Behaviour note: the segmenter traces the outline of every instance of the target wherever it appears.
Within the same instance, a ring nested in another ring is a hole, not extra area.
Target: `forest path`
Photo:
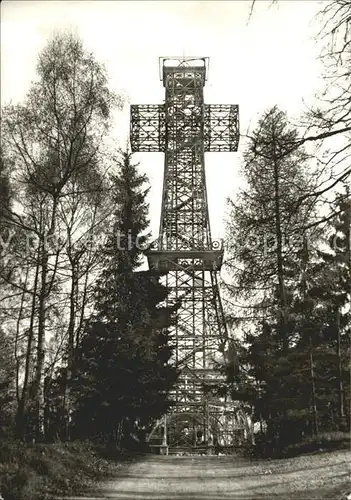
[[[298,500],[346,499],[351,489],[348,479],[351,454],[345,450],[336,452],[305,456],[289,459],[262,461],[251,461],[233,456],[147,456],[121,469],[115,478],[107,480],[86,496],[69,497],[69,500],[186,500]]]

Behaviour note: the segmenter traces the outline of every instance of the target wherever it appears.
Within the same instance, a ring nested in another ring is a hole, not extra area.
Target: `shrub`
[[[109,461],[101,457],[99,451],[89,443],[59,443],[47,445],[27,445],[17,441],[11,442],[0,442],[0,490],[5,500],[38,500],[46,498],[48,494],[54,494],[75,493],[83,490],[95,480],[99,479],[108,474],[111,469],[111,465]]]
[[[334,432],[330,432],[322,433],[316,436],[309,436],[296,443],[286,445],[283,443],[271,440],[266,434],[256,434],[256,445],[245,448],[245,454],[258,458],[270,458],[293,457],[298,455],[322,451],[331,451],[350,447],[350,433],[336,431]]]

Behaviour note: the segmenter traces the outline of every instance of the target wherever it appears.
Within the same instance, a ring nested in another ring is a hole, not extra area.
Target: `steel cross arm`
[[[203,136],[201,141],[197,140],[193,141],[193,148],[203,148],[204,152],[230,152],[237,151],[239,140],[239,110],[238,105],[231,105],[203,104]],[[167,148],[167,135],[168,129],[166,117],[167,111],[165,103],[158,105],[131,105],[131,124],[130,135],[131,147],[133,152],[166,152]],[[189,142],[192,138],[190,134]]]
[[[165,130],[165,105],[131,105],[130,136],[131,148],[133,152],[165,152],[165,141],[166,137]]]

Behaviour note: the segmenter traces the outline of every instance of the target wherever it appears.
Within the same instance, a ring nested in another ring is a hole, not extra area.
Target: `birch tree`
[[[22,438],[24,431],[24,417],[31,387],[31,401],[34,405],[35,440],[43,439],[43,427],[45,347],[49,332],[54,333],[55,327],[59,322],[58,304],[62,291],[66,285],[66,279],[59,273],[67,238],[59,211],[64,199],[74,201],[74,197],[84,193],[86,198],[96,192],[100,177],[100,171],[103,160],[103,149],[111,122],[113,109],[123,103],[109,88],[106,70],[93,56],[84,49],[82,41],[67,32],[55,36],[39,54],[37,68],[37,81],[32,84],[24,102],[18,105],[8,105],[3,112],[3,139],[6,149],[6,161],[15,165],[11,181],[15,189],[19,209],[8,214],[9,224],[28,238],[34,235],[37,241],[32,253],[33,262],[25,262],[30,268],[31,281],[28,292],[32,301],[30,317],[22,324],[27,333],[27,352],[24,367],[24,379],[17,412],[17,433]],[[30,373],[29,358],[34,362],[34,374]],[[14,279],[11,286],[17,286]],[[23,266],[20,274],[26,271]]]

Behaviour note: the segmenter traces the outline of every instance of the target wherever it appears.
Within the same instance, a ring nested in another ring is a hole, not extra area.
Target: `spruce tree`
[[[350,350],[351,318],[350,306],[351,302],[351,252],[350,248],[351,240],[350,236],[351,216],[351,201],[347,189],[345,194],[338,194],[335,199],[334,204],[336,215],[330,222],[330,231],[326,248],[318,252],[320,259],[318,266],[319,276],[313,291],[316,299],[319,303],[320,329],[320,348],[323,353],[323,357],[320,362],[321,382],[323,386],[324,400],[324,413],[327,426],[332,423],[334,427],[343,429],[347,427],[349,416],[349,395],[350,383],[348,373],[348,362]]]
[[[103,268],[96,284],[96,298],[95,311],[87,326],[85,334],[82,339],[78,359],[79,371],[77,379],[84,392],[75,418],[80,427],[85,426],[85,434],[102,434],[117,442],[136,431],[141,437],[156,418],[168,409],[167,393],[176,376],[176,370],[168,365],[171,352],[168,342],[168,329],[172,321],[173,311],[161,305],[167,297],[167,290],[159,281],[159,277],[150,271],[139,271],[143,253],[142,248],[147,248],[148,208],[146,201],[148,189],[143,188],[148,179],[139,173],[136,165],[132,163],[130,153],[124,152],[118,164],[119,170],[112,178],[112,195],[115,208],[106,242],[102,248]]]

